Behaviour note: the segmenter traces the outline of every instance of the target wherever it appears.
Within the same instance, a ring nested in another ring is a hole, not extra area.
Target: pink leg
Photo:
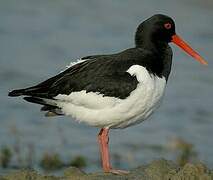
[[[99,133],[98,135],[98,139],[99,143],[101,156],[102,160],[102,165],[104,173],[105,172],[109,172],[117,174],[124,174],[128,173],[128,171],[120,170],[116,170],[111,168],[110,162],[110,158],[108,145],[109,141],[109,129],[107,128],[102,128]]]

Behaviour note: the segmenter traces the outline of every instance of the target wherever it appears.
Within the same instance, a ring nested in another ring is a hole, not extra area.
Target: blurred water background
[[[209,63],[208,67],[202,66],[176,47],[171,45],[174,53],[173,68],[168,84],[164,101],[156,113],[148,120],[136,126],[121,130],[112,130],[110,134],[110,146],[115,165],[121,168],[132,168],[155,159],[163,158],[175,160],[176,156],[174,152],[168,148],[174,138],[181,138],[193,144],[200,160],[206,163],[209,167],[213,169],[213,97],[213,78],[212,74],[213,66],[213,2],[209,0],[164,0],[160,1],[152,0],[134,0],[130,1],[118,0],[99,1],[73,0],[0,0],[0,134],[0,146],[14,147],[24,158],[33,148],[33,168],[39,169],[37,164],[43,153],[48,152],[58,153],[65,160],[77,155],[85,156],[89,164],[86,169],[87,172],[100,170],[99,159],[99,152],[96,137],[99,129],[74,122],[72,119],[66,117],[52,118],[46,118],[39,111],[39,106],[26,103],[20,98],[11,98],[7,97],[8,90],[34,85],[59,72],[71,61],[83,56],[96,54],[113,53],[134,46],[134,35],[137,25],[155,13],[167,14],[175,19],[177,32],[197,50],[202,54]],[[122,163],[116,163],[116,158],[120,158]],[[17,159],[13,159],[13,164],[17,163]]]

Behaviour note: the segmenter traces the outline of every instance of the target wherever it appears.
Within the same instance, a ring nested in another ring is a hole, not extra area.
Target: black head
[[[189,46],[189,44],[184,41],[181,37],[176,34],[175,29],[175,24],[173,20],[169,17],[165,15],[160,14],[156,14],[143,22],[139,25],[136,32],[135,39],[136,47],[141,47],[150,49],[156,51],[161,52],[166,50],[169,42],[173,42],[175,44],[202,64],[207,65],[208,63],[194,50]]]
[[[175,24],[173,20],[169,17],[165,15],[157,14],[156,14],[143,22],[139,25],[136,32],[135,39],[136,46],[142,46],[148,43],[167,43],[171,42],[173,34],[174,36],[175,34]]]

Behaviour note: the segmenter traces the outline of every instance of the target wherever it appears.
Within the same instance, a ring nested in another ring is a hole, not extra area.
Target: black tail
[[[8,95],[8,96],[12,97],[24,95],[25,89],[21,89],[17,90],[14,90],[9,92]]]
[[[24,95],[29,96],[34,96],[39,97],[50,98],[50,95],[48,95],[49,89],[55,81],[63,75],[63,73],[61,73],[40,83],[34,86],[29,87],[27,88],[14,90],[10,92],[9,92],[8,96],[11,96],[12,97]]]
[[[47,100],[37,97],[24,97],[23,99],[29,102],[38,104],[43,105],[48,105],[52,106],[57,107],[55,103],[51,102],[51,100]]]
[[[8,96],[14,97],[23,95],[34,96],[34,95],[37,96],[38,94],[39,93],[40,93],[42,89],[37,87],[28,87],[30,88],[20,89],[14,90],[8,93]]]
[[[47,111],[46,116],[60,115],[64,115],[60,108],[58,107],[56,101],[58,101],[54,99],[54,96],[56,96],[56,94],[53,94],[49,93],[50,89],[51,86],[60,78],[67,72],[65,71],[53,77],[48,79],[45,81],[38,84],[34,86],[23,89],[19,89],[11,91],[8,94],[8,96],[12,97],[21,96],[25,96],[24,99],[25,100],[29,102],[39,104],[44,106],[41,109],[41,111]]]
[[[43,105],[44,105],[41,109],[41,111],[46,111],[48,112],[44,115],[47,116],[53,116],[64,115],[64,113],[60,110],[62,109],[58,107],[54,101],[55,101],[57,100],[49,99],[42,98],[36,97],[24,97],[23,99],[29,102],[38,104]]]
[[[47,111],[46,116],[64,115],[61,111],[61,109],[57,106],[56,101],[58,101],[53,98],[49,97],[48,98],[46,87],[39,87],[33,86],[35,87],[31,87],[24,89],[22,89],[14,90],[8,93],[8,96],[14,97],[19,96],[26,96],[22,98],[29,102],[39,104],[44,106],[41,109],[41,111]]]
[[[47,114],[46,112],[45,116],[49,116],[64,115],[64,114],[58,106],[57,108],[56,102],[55,104],[54,100],[50,99],[44,99],[36,97],[24,97],[24,101],[25,100],[29,102],[38,104],[43,105],[44,105],[41,109],[41,111],[47,111]]]
[[[11,91],[8,94],[8,96],[13,97],[25,95],[23,96],[32,96],[45,98],[49,98],[48,95],[48,91],[47,87],[34,86],[32,87],[31,87],[23,89],[19,89]]]

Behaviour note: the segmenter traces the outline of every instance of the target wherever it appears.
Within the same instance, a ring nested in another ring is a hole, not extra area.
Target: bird
[[[138,26],[135,35],[135,46],[117,53],[100,55],[92,55],[83,57],[58,74],[36,85],[26,88],[10,91],[8,95],[12,97],[19,96],[23,96],[23,99],[29,102],[42,105],[41,111],[46,111],[46,116],[69,116],[77,121],[100,128],[100,132],[97,136],[100,150],[102,166],[103,171],[107,173],[124,174],[129,172],[127,171],[112,168],[110,161],[109,144],[109,129],[122,129],[142,122],[148,118],[155,110],[159,105],[162,99],[171,70],[172,64],[172,50],[168,43],[174,43],[191,56],[202,64],[207,66],[207,62],[194,50],[176,33],[174,20],[169,16],[161,14],[155,14],[144,21]]]

